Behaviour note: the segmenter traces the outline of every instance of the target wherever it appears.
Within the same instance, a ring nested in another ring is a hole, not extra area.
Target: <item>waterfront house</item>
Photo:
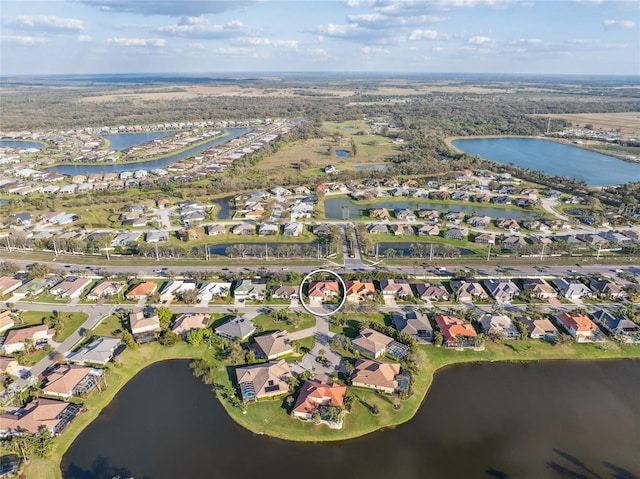
[[[169,241],[169,233],[165,231],[150,231],[146,233],[146,242],[149,243],[156,243],[165,242]]]
[[[136,340],[143,343],[155,339],[155,336],[161,332],[159,318],[156,314],[145,318],[145,314],[142,311],[134,313],[130,313],[129,317],[130,329],[132,334]]]
[[[426,315],[415,310],[411,310],[406,312],[395,311],[392,315],[392,324],[395,329],[411,336],[418,342],[433,342],[433,329]]]
[[[213,236],[226,234],[226,228],[224,225],[220,224],[212,224],[214,225],[209,225],[206,227],[207,231],[208,236]]]
[[[293,353],[293,347],[287,331],[276,331],[269,334],[254,337],[256,356],[263,359],[272,360],[285,355]]]
[[[299,236],[303,233],[303,229],[304,227],[302,223],[296,222],[291,222],[293,223],[289,223],[284,226],[283,235],[286,236],[291,237],[295,237]]]
[[[435,317],[435,321],[443,336],[443,344],[447,347],[457,348],[472,347],[476,347],[476,342],[477,334],[472,325],[454,316],[436,315]]]
[[[315,412],[320,409],[328,407],[342,408],[344,403],[344,398],[347,391],[347,387],[339,384],[329,384],[315,380],[305,380],[300,388],[300,391],[293,408],[293,416],[308,421],[312,420]]]
[[[279,360],[255,365],[240,367],[236,368],[236,378],[242,400],[245,402],[254,401],[264,397],[270,397],[285,394],[289,392],[289,381],[292,376],[289,366],[284,360]]]
[[[89,278],[68,277],[50,289],[50,294],[64,298],[74,299],[79,297],[87,286],[93,281]]]
[[[586,316],[581,314],[564,312],[555,316],[558,321],[577,342],[592,342],[598,335],[599,331],[597,325]]]
[[[379,390],[387,393],[392,394],[399,389],[398,378],[400,374],[400,364],[383,362],[359,358],[355,364],[351,379],[351,383],[353,386],[369,388]]]
[[[266,222],[261,224],[260,224],[258,228],[258,235],[261,236],[274,236],[278,234],[279,232],[279,227],[277,224],[270,222]]]
[[[388,234],[389,232],[387,225],[378,223],[379,224],[369,224],[367,227],[368,232],[371,234]]]
[[[621,315],[612,313],[605,310],[598,310],[590,314],[595,322],[601,325],[617,339],[626,343],[640,343],[640,325],[637,324]]]
[[[312,230],[313,234],[319,236],[323,237],[327,237],[331,236],[332,230],[331,232],[331,227],[332,226],[327,223],[321,223],[323,224],[318,224],[313,226]]]
[[[382,221],[388,221],[390,217],[390,215],[387,209],[385,208],[373,208],[369,210],[369,216],[372,218],[376,218],[381,220]]]
[[[438,225],[432,224],[425,224],[419,228],[418,231],[418,235],[421,236],[437,236],[440,232]]]
[[[145,299],[156,291],[157,285],[155,282],[147,281],[138,284],[132,287],[125,295],[126,299],[132,300],[136,300]]]
[[[81,365],[86,364],[90,364],[105,365],[113,358],[118,348],[121,344],[121,340],[119,338],[99,337],[89,344],[74,353],[70,353],[67,358],[68,362],[76,363]]]
[[[482,326],[484,332],[488,334],[495,332],[502,334],[508,340],[518,339],[519,335],[519,331],[511,319],[505,315],[484,314],[480,317],[479,321]]]
[[[8,331],[4,342],[0,348],[0,352],[7,354],[11,354],[23,350],[26,346],[28,341],[37,346],[45,344],[52,340],[55,333],[54,329],[45,324],[18,329],[12,329]]]
[[[241,223],[234,226],[233,226],[231,231],[233,234],[240,235],[252,235],[256,233],[256,227],[254,224],[246,223]]]
[[[527,328],[529,337],[533,339],[542,339],[546,341],[555,341],[558,334],[558,330],[549,319],[545,318],[535,319],[528,317],[520,317],[519,319]]]
[[[185,338],[188,332],[194,330],[207,328],[211,317],[207,314],[199,313],[183,313],[176,318],[171,330],[175,333]]]
[[[78,405],[71,403],[49,399],[41,398],[36,398],[23,407],[17,408],[9,407],[5,408],[4,413],[0,415],[0,437],[8,437],[25,434],[38,435],[41,427],[45,427],[51,435],[56,436],[62,432],[66,426],[70,423],[80,410]]]
[[[96,387],[102,375],[100,371],[92,368],[76,365],[60,365],[44,377],[45,385],[41,388],[44,395],[53,396],[60,399],[67,400],[74,396],[84,396]]]
[[[255,332],[255,326],[252,319],[238,316],[231,318],[227,321],[215,329],[215,333],[222,337],[232,340],[245,340]]]
[[[392,233],[396,236],[411,236],[415,234],[413,229],[411,225],[407,224],[391,224],[389,227]]]
[[[465,239],[469,232],[468,229],[464,228],[451,228],[445,233],[444,237],[448,239],[461,241]]]
[[[449,301],[449,293],[443,285],[439,284],[422,283],[418,283],[414,285],[417,293],[417,296],[424,301]]]
[[[395,341],[391,338],[373,329],[366,328],[361,330],[358,336],[351,341],[353,347],[362,353],[374,358],[377,358],[383,355],[387,352],[387,347]]]
[[[495,245],[496,236],[492,233],[484,233],[476,235],[474,241],[476,244],[491,245]]]

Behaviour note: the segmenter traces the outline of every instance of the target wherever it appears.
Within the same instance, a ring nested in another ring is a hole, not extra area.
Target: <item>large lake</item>
[[[550,478],[581,479],[637,479],[640,475],[640,361],[615,361],[565,361],[524,364],[483,363],[449,367],[437,373],[432,388],[416,416],[406,424],[353,440],[336,443],[295,443],[254,435],[232,421],[208,387],[192,376],[187,361],[167,361],[147,367],[118,393],[110,405],[81,433],[62,460],[64,479],[91,479],[121,477],[164,479],[186,478],[195,479],[293,478],[324,479],[329,475],[340,478],[393,479],[466,479],[485,478],[538,479]],[[283,421],[292,420],[283,413]]]
[[[108,163],[93,165],[82,164],[72,165],[63,165],[50,168],[50,170],[63,174],[72,176],[77,175],[102,174],[113,172],[118,173],[126,171],[134,171],[140,169],[152,170],[158,168],[162,168],[170,164],[196,155],[199,153],[219,144],[224,143],[248,133],[253,128],[230,128],[225,130],[228,134],[225,136],[216,138],[194,147],[185,150],[179,153],[165,157],[161,159],[129,163],[117,163],[119,164]],[[113,136],[129,136],[126,134]]]
[[[360,218],[361,214],[372,208],[387,208],[392,215],[394,209],[402,209],[407,208],[415,211],[421,209],[431,209],[446,212],[463,212],[470,214],[500,218],[523,219],[534,218],[540,216],[534,212],[518,209],[498,208],[487,206],[482,206],[478,203],[472,203],[470,202],[466,205],[450,204],[434,202],[426,200],[390,200],[381,202],[363,203],[358,203],[346,198],[329,198],[324,201],[325,209],[325,217],[328,219],[343,219],[343,207],[349,207],[349,219],[355,219]]]
[[[547,140],[528,138],[483,138],[479,139],[459,139],[452,142],[454,147],[471,155],[477,155],[488,160],[506,164],[511,163],[520,167],[544,172],[550,175],[574,178],[583,181],[591,185],[599,185],[618,184],[633,181],[640,181],[640,163],[634,163],[620,160],[616,158],[587,150]]]
[[[34,149],[42,150],[45,146],[44,144],[35,141],[17,140],[0,140],[0,148],[10,148],[23,149],[36,148]]]
[[[167,132],[155,132],[135,133],[119,134],[103,135],[102,137],[110,142],[109,149],[118,151],[126,149],[130,147],[139,145],[150,142],[156,139],[176,134],[175,130]]]

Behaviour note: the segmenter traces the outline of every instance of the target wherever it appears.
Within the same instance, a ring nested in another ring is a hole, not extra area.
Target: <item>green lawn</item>
[[[27,311],[22,311],[20,314],[20,318],[23,322],[16,321],[16,326],[21,327],[42,324],[45,318],[51,316],[51,312]]]
[[[315,317],[307,313],[302,313],[300,324],[296,327],[285,321],[276,322],[271,316],[263,314],[258,315],[254,320],[254,325],[262,327],[264,331],[283,330],[293,332],[302,330],[313,327],[315,324]]]
[[[68,338],[71,334],[75,331],[88,319],[88,315],[85,313],[70,313],[68,318],[65,321],[63,330],[54,339],[59,342],[61,342]]]

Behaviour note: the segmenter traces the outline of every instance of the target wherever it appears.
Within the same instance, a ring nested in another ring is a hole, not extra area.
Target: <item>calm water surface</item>
[[[41,143],[33,141],[17,140],[0,140],[0,148],[17,148],[22,149],[35,148],[41,150],[46,146]]]
[[[458,149],[471,155],[478,155],[485,159],[505,164],[512,163],[520,167],[544,172],[551,175],[573,178],[584,181],[591,185],[601,185],[616,184],[640,180],[640,163],[634,163],[620,160],[616,158],[587,150],[547,140],[527,138],[484,138],[480,139],[465,139],[455,140],[451,143]]]
[[[481,206],[477,203],[469,203],[468,205],[446,204],[427,201],[395,200],[380,202],[359,204],[345,198],[330,198],[325,200],[325,216],[329,219],[343,219],[343,213],[342,208],[348,206],[350,219],[360,218],[361,212],[365,212],[371,208],[385,208],[389,209],[391,214],[393,209],[400,209],[407,208],[415,211],[421,209],[432,209],[440,211],[452,211],[457,212],[462,211],[469,214],[499,218],[525,219],[540,216],[533,212],[524,210],[495,208],[488,206]]]
[[[447,368],[436,375],[432,388],[415,418],[396,428],[341,443],[295,443],[254,435],[233,423],[208,387],[192,376],[187,361],[168,361],[149,366],[121,390],[111,404],[80,435],[63,459],[64,479],[109,479],[114,476],[161,479],[188,478],[242,479],[246,478],[279,479],[297,478],[326,479],[328,473],[337,478],[370,479],[508,478],[517,479],[637,479],[640,475],[640,361],[550,362],[527,364],[468,364]]]
[[[176,134],[173,130],[168,132],[156,132],[134,133],[106,135],[101,136],[110,142],[109,149],[119,151],[134,146],[140,145],[154,140],[160,138]]]

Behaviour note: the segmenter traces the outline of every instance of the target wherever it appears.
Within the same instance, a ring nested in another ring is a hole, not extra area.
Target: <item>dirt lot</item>
[[[640,112],[625,112],[623,113],[596,113],[574,114],[561,114],[543,115],[546,117],[557,118],[561,118],[572,122],[574,127],[579,128],[583,128],[588,124],[592,125],[593,129],[601,129],[611,131],[618,131],[627,135],[640,135]]]

